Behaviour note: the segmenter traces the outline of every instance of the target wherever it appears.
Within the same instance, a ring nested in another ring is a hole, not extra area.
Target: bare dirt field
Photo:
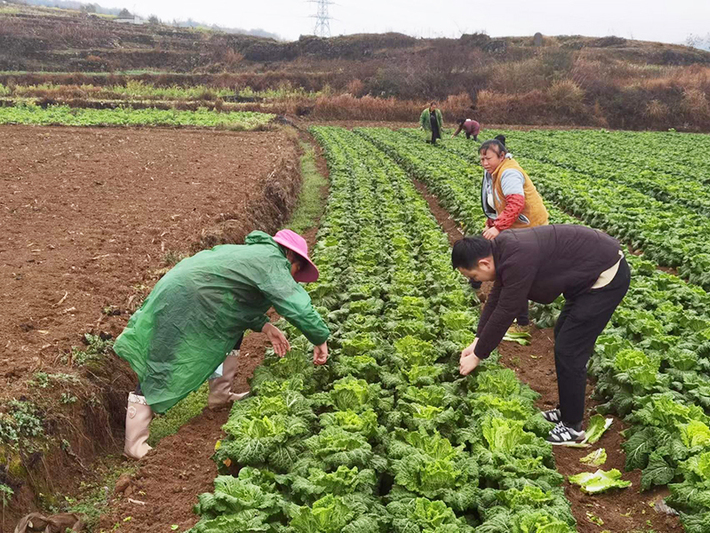
[[[0,314],[0,405],[13,398],[31,402],[46,392],[27,382],[38,372],[75,374],[89,383],[98,373],[72,361],[71,346],[82,346],[82,335],[87,332],[115,338],[162,272],[181,256],[224,242],[239,242],[253,228],[271,232],[279,228],[294,206],[300,183],[296,144],[285,132],[219,132],[202,130],[0,127]],[[106,395],[125,393],[133,378],[127,367],[114,360],[108,384],[100,391],[105,423],[97,428],[78,392],[79,402],[55,402],[64,413],[59,420],[50,412],[42,412],[46,434],[68,441],[75,455],[86,460],[106,445],[116,444],[110,429],[120,428],[125,412]],[[10,473],[1,460],[0,481],[14,487],[19,506],[30,508],[31,491]],[[50,477],[60,477],[52,488],[62,488],[61,465],[45,464],[42,471],[55,470]],[[21,471],[33,471],[34,464],[20,450]]]

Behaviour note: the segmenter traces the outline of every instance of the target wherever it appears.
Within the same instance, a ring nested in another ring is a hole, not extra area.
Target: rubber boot
[[[213,409],[224,407],[249,395],[248,391],[244,393],[231,393],[232,382],[237,370],[238,362],[239,350],[233,350],[226,358],[223,364],[222,376],[209,380],[209,385],[208,408]]]
[[[129,394],[126,418],[126,430],[124,450],[124,454],[131,459],[140,459],[152,449],[147,443],[149,432],[149,425],[153,417],[153,412],[146,402],[145,397],[134,393]]]

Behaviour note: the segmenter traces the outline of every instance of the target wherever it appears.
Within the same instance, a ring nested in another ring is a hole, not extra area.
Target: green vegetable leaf
[[[591,417],[587,426],[586,437],[583,443],[586,444],[592,444],[598,441],[606,430],[611,426],[613,419],[610,418],[606,419],[600,415],[595,415]]]
[[[607,458],[607,454],[605,448],[600,448],[580,459],[580,462],[587,464],[591,466],[601,466],[606,462]]]
[[[644,491],[650,489],[653,485],[657,485],[661,486],[666,485],[672,481],[675,476],[675,469],[669,465],[659,453],[655,452],[650,454],[648,466],[642,471],[641,484],[641,489]]]
[[[575,475],[568,478],[570,482],[580,486],[582,491],[588,494],[594,494],[604,492],[613,488],[625,488],[631,486],[631,482],[621,480],[621,473],[616,468],[609,471],[598,470],[593,473],[586,472]]]

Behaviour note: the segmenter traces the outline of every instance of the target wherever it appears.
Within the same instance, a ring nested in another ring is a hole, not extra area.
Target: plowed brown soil
[[[273,232],[281,226],[294,205],[301,182],[294,140],[281,131],[240,133],[197,130],[69,128],[0,126],[0,271],[0,403],[13,397],[32,402],[50,390],[35,390],[27,383],[37,371],[81,375],[83,388],[90,387],[93,374],[85,368],[71,364],[70,347],[81,346],[84,332],[116,337],[154,283],[179,256],[225,242],[239,242],[253,228]],[[98,387],[108,420],[101,427],[86,418],[81,396],[74,406],[56,404],[57,416],[51,411],[44,412],[46,430],[59,442],[66,437],[76,457],[55,461],[42,459],[34,473],[28,463],[30,478],[56,490],[69,490],[79,482],[76,458],[87,463],[97,454],[119,446],[124,406],[110,404],[103,396],[120,394],[125,405],[125,389],[134,379],[129,369],[115,360],[116,373]],[[9,475],[0,467],[0,481],[15,488],[16,498],[6,513],[7,519],[34,509],[35,504],[29,484]]]
[[[263,200],[264,188],[288,158],[293,166],[295,153],[291,142],[281,133],[240,133],[152,130],[130,130],[0,127],[0,197],[3,203],[0,216],[0,356],[6,393],[25,373],[54,366],[57,355],[79,341],[81,333],[99,328],[119,332],[144,290],[140,287],[156,278],[156,271],[166,266],[164,259],[169,252],[190,253],[195,243],[212,238],[220,221],[231,219],[244,225],[243,214],[253,214]],[[113,305],[120,314],[108,316],[101,313],[105,306]]]
[[[601,468],[608,470],[614,467],[623,473],[623,479],[632,481],[632,486],[623,490],[592,496],[582,493],[579,488],[565,481],[564,488],[577,522],[577,530],[581,533],[599,533],[605,530],[614,533],[643,533],[651,531],[660,532],[681,533],[683,529],[677,517],[655,512],[653,504],[668,494],[664,487],[640,493],[640,471],[625,472],[625,454],[621,446],[624,440],[620,432],[628,426],[614,416],[614,423],[594,446],[588,449],[581,449],[553,446],[558,471],[565,477],[592,469],[578,460],[599,447],[606,448],[608,460]],[[541,410],[554,408],[558,402],[557,384],[554,361],[554,330],[532,328],[532,337],[530,346],[524,346],[511,342],[503,342],[499,347],[502,364],[514,369],[519,379],[541,395],[537,403]],[[453,243],[463,237],[460,229],[434,196],[430,194],[423,184],[416,183],[417,187],[427,201],[433,214]],[[588,380],[586,389],[587,407],[585,421],[593,414],[596,403],[591,399],[594,389],[593,381]],[[492,283],[484,283],[480,296],[483,302],[491,287]]]

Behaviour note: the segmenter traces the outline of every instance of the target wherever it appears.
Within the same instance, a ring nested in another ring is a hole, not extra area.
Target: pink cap
[[[308,283],[316,281],[319,276],[319,271],[308,255],[308,247],[307,243],[303,237],[289,229],[285,229],[276,233],[273,238],[276,242],[298,254],[306,260],[308,264],[297,273],[294,277],[296,281]]]

